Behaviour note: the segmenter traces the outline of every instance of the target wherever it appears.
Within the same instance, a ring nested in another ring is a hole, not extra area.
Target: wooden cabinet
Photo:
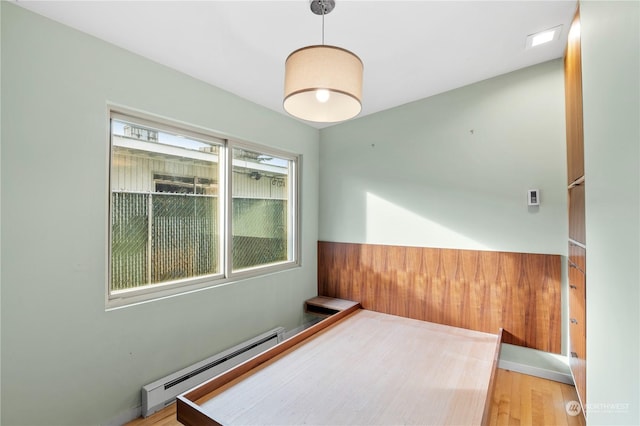
[[[575,265],[578,269],[584,273],[586,269],[586,249],[576,243],[569,241],[569,262],[570,266]]]
[[[585,284],[586,284],[585,273],[578,266],[570,260],[569,263],[569,322],[570,344],[569,348],[570,354],[570,366],[574,377],[575,385],[578,393],[584,405],[586,401],[586,317],[585,305],[586,301]]]
[[[585,289],[586,285],[585,273],[578,268],[578,266],[569,261],[569,286],[570,326],[571,330],[575,329],[579,331],[576,335],[570,337],[583,337],[584,334],[586,314],[585,309],[586,296]],[[584,349],[577,353],[583,358],[585,357]]]
[[[565,59],[565,92],[567,148],[569,249],[568,269],[569,293],[569,348],[570,366],[578,395],[584,411],[587,402],[586,395],[587,356],[586,351],[586,295],[587,297],[585,199],[586,185],[584,163],[584,150],[582,108],[581,56],[579,31],[575,31],[579,26],[579,10],[574,19],[570,33]]]
[[[568,194],[569,228],[569,239],[582,244],[586,244],[585,213],[585,188],[584,177],[579,181],[575,182],[569,186]]]
[[[581,46],[579,34],[576,34],[576,25],[579,29],[579,12],[577,12],[572,25],[572,31],[569,38],[565,57],[565,103],[567,146],[567,155],[568,185],[574,182],[584,175],[584,155],[583,132],[582,95],[581,54]]]

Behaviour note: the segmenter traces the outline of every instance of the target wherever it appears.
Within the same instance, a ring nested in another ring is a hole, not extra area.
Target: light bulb
[[[329,90],[325,89],[317,89],[315,93],[316,99],[321,103],[325,103],[329,100],[330,94]]]

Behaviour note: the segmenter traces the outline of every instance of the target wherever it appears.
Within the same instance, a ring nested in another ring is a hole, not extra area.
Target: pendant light
[[[311,10],[314,14],[322,15],[322,44],[304,47],[294,51],[287,58],[285,64],[285,80],[284,109],[291,115],[301,119],[313,122],[332,123],[347,120],[358,115],[361,110],[362,84],[363,63],[357,55],[343,48],[324,44],[324,16],[332,11],[335,6],[335,0],[311,0]]]

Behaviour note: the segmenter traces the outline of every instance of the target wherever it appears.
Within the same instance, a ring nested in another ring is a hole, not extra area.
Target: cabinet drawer
[[[586,315],[585,309],[586,295],[585,291],[586,287],[586,277],[583,271],[577,267],[577,261],[574,265],[569,267],[569,336],[570,366],[575,382],[576,388],[583,402],[586,401]]]
[[[585,188],[584,183],[574,186],[569,189],[569,238],[582,244],[586,244],[585,238],[586,234],[585,229]]]
[[[586,354],[586,347],[585,343],[586,335],[586,315],[585,310],[586,306],[585,289],[585,274],[575,267],[569,267],[569,318],[570,348],[571,352],[577,353],[578,357],[584,359]]]
[[[569,274],[569,287],[570,293],[575,290],[575,291],[579,292],[583,300],[586,296],[585,291],[586,286],[586,282],[585,273],[581,271],[581,270],[574,266],[570,265],[568,269]]]
[[[586,360],[583,358],[574,357],[575,353],[571,353],[570,360],[570,366],[573,376],[575,382],[575,386],[578,394],[583,404],[587,403],[586,402]]]
[[[586,272],[586,249],[576,244],[569,242],[569,256],[570,268],[572,264],[575,268],[576,267],[582,271],[582,272]]]
[[[585,274],[575,267],[569,267],[569,289],[568,293],[569,301],[569,319],[571,324],[573,325],[577,324],[584,327],[586,317],[585,316],[586,303],[585,290]]]
[[[585,327],[584,322],[580,323],[570,323],[569,331],[570,335],[570,354],[575,358],[586,359],[586,350]]]
[[[585,334],[586,316],[584,310],[580,311],[579,308],[584,305],[578,302],[576,303],[571,303],[570,307],[570,311],[572,307],[576,307],[575,311],[570,312],[569,316],[570,327],[569,330],[571,338],[581,336],[584,338],[586,333]],[[575,300],[578,301],[577,297]],[[580,355],[584,355],[583,353]]]

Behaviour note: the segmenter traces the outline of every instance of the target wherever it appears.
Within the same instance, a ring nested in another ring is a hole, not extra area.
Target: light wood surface
[[[125,424],[125,426],[184,426],[176,419],[176,404],[174,403],[146,418],[141,417]]]
[[[489,424],[493,426],[512,425],[532,425],[585,426],[584,415],[574,416],[568,416],[566,410],[566,404],[577,400],[577,395],[574,387],[561,383],[505,370],[498,369],[495,381],[495,386],[491,400]],[[174,404],[145,419],[140,418],[131,422],[126,426],[183,426],[176,419],[176,406]],[[535,411],[537,417],[533,417],[534,412],[531,408],[536,400],[540,399],[542,394],[547,396],[541,398],[546,402],[542,407],[537,407]],[[525,417],[521,414],[525,412]]]
[[[504,342],[556,353],[561,352],[561,257],[557,255],[533,254],[346,243],[318,242],[318,295],[359,301],[364,309],[480,331],[496,333],[499,328],[504,328]]]
[[[406,424],[481,424],[487,399],[498,339],[496,335],[425,322],[360,309],[345,319],[322,331],[300,344],[196,401],[202,411],[221,424]]]
[[[567,405],[569,404],[570,409],[575,408],[578,400],[576,391],[573,386],[543,379],[536,377],[499,369],[496,376],[496,385],[493,395],[491,406],[490,425],[539,425],[570,426],[585,426],[585,417],[581,412],[574,417],[567,412]]]
[[[217,389],[266,362],[271,361],[280,354],[284,353],[315,334],[331,326],[360,309],[360,305],[356,304],[348,308],[343,310],[308,328],[290,338],[235,367],[215,377],[185,394],[177,396],[177,418],[185,424],[190,424],[199,426],[208,425],[217,425],[218,423],[204,416],[197,406],[194,402],[202,398],[214,390]]]
[[[305,301],[305,311],[315,314],[326,315],[331,315],[360,304],[358,302],[330,297],[318,296]]]

